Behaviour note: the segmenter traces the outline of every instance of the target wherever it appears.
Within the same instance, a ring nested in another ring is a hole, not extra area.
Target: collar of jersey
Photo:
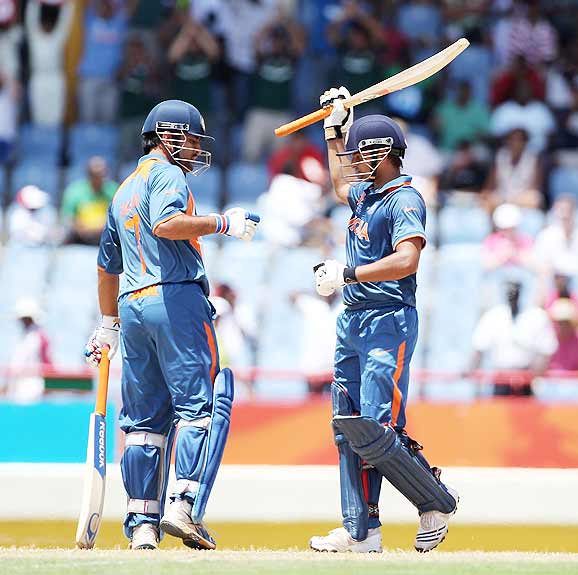
[[[389,193],[401,187],[409,186],[411,185],[412,177],[407,175],[402,175],[397,178],[386,183],[378,189],[374,189],[371,185],[367,190],[367,194],[376,194]]]
[[[159,153],[150,153],[148,154],[143,156],[139,159],[138,164],[139,165],[148,160],[152,159],[156,159],[162,161],[167,162],[166,158],[163,154]]]

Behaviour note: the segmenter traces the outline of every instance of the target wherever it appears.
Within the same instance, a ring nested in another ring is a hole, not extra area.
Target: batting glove
[[[257,226],[260,221],[260,217],[257,214],[251,213],[244,209],[239,207],[228,209],[224,214],[214,214],[217,221],[216,233],[223,234],[241,239],[247,241],[251,241],[255,234]]]
[[[327,141],[338,138],[344,138],[349,130],[353,121],[354,114],[352,108],[346,109],[343,104],[343,100],[352,96],[346,87],[341,86],[340,88],[332,88],[324,93],[320,98],[320,104],[322,108],[332,107],[331,113],[324,121],[325,138]]]
[[[316,286],[316,290],[319,295],[326,297],[333,294],[337,288],[343,287],[346,283],[344,277],[345,266],[335,260],[325,260],[325,261],[317,265],[313,268],[315,276]]]
[[[102,355],[102,348],[105,344],[109,346],[109,358],[112,359],[117,351],[119,343],[120,325],[120,318],[112,316],[103,316],[101,326],[94,331],[85,348],[85,359],[88,364],[93,367],[98,367],[100,363]]]

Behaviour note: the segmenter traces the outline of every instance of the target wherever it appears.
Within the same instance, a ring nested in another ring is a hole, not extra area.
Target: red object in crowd
[[[307,163],[313,161],[317,162],[321,167],[325,167],[325,157],[322,151],[317,146],[306,139],[307,138],[294,137],[285,145],[277,149],[271,156],[268,163],[269,174],[271,178],[282,173],[288,173],[288,167],[291,167],[291,175],[315,183],[319,183],[311,174],[317,174],[320,170],[307,170]]]
[[[510,69],[504,71],[495,78],[492,84],[491,91],[491,103],[494,107],[504,102],[515,98],[519,81],[526,81],[531,90],[532,96],[534,100],[544,100],[545,94],[545,82],[541,75],[534,69],[528,67],[522,71]]]

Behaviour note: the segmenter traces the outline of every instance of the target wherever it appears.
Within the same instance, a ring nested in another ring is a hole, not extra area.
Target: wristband
[[[356,272],[356,268],[357,267],[353,266],[352,267],[348,267],[344,268],[343,277],[345,284],[350,284],[357,283]]]
[[[224,215],[218,214],[213,214],[216,219],[216,226],[215,233],[220,234],[226,234],[229,230],[229,223],[230,225],[229,217]]]

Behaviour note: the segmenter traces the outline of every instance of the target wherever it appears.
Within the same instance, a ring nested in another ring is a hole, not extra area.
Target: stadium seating
[[[578,168],[566,166],[561,166],[553,169],[549,177],[549,183],[548,187],[550,200],[553,201],[559,196],[569,194],[578,199]]]
[[[440,244],[468,243],[481,242],[490,233],[491,229],[489,217],[483,209],[476,207],[468,207],[448,205],[440,213],[438,225],[440,234]]]
[[[70,129],[69,138],[69,154],[73,164],[79,164],[84,163],[92,156],[98,155],[104,157],[112,167],[117,164],[119,136],[118,127],[101,124],[76,124]]]
[[[269,179],[267,168],[264,164],[253,164],[239,162],[231,164],[227,174],[227,197],[229,202],[233,204],[240,202],[255,202],[258,197],[268,189]]]
[[[47,166],[56,166],[60,164],[63,140],[63,134],[62,130],[54,127],[42,126],[31,124],[23,124],[19,129],[19,141],[16,155],[18,162],[30,163],[33,162]]]
[[[51,197],[53,202],[58,198],[60,187],[60,172],[58,168],[52,166],[48,166],[35,161],[27,161],[17,165],[14,170],[12,176],[12,197],[24,186],[32,184],[37,186],[48,193]]]

